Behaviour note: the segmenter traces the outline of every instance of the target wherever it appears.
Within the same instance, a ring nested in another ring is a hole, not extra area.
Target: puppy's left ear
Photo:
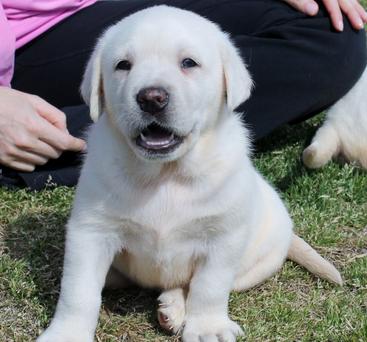
[[[103,110],[104,104],[104,98],[103,83],[101,71],[101,43],[98,43],[89,60],[86,67],[80,89],[81,94],[83,99],[90,109],[90,115],[93,121],[96,122],[101,114]]]
[[[221,53],[224,73],[226,97],[228,108],[232,111],[249,98],[253,84],[251,77],[239,53],[227,34],[223,33],[221,45]]]

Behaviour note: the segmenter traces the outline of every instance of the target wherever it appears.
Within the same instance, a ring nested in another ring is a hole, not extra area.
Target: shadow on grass
[[[133,285],[127,288],[119,290],[103,290],[103,306],[106,311],[121,316],[127,316],[131,314],[135,314],[144,313],[148,321],[156,331],[162,332],[157,321],[157,298],[160,293],[156,290],[148,289],[144,289],[136,285]]]
[[[21,260],[26,262],[30,279],[24,279],[24,281],[33,281],[37,289],[37,294],[38,300],[46,311],[48,317],[51,317],[55,309],[59,293],[62,271],[65,237],[65,226],[67,219],[67,215],[48,211],[40,211],[36,213],[21,216],[14,222],[3,228],[3,240],[5,252],[13,259]],[[120,290],[109,290],[103,291],[103,304],[105,309],[119,315],[127,315],[133,313],[149,313],[148,318],[151,324],[158,327],[156,319],[156,298],[159,292],[143,289],[136,286],[133,286],[128,288]]]
[[[292,125],[286,125],[278,129],[268,136],[258,141],[254,145],[254,158],[262,158],[264,155],[271,159],[271,153],[275,151],[284,150],[289,146],[297,145],[300,147],[295,148],[290,155],[285,155],[286,158],[283,162],[284,166],[287,170],[285,175],[277,179],[273,182],[274,186],[281,192],[285,192],[300,178],[306,175],[317,171],[307,169],[303,164],[301,157],[303,149],[309,144],[317,129],[322,116],[321,114],[319,116],[310,120],[300,123]],[[266,173],[263,174],[267,177]]]
[[[274,183],[274,184],[277,190],[283,193],[284,193],[295,184],[298,180],[300,178],[304,176],[308,173],[311,171],[309,171],[304,169],[303,163],[299,160],[297,161],[296,161],[290,166],[289,170],[286,175]]]
[[[38,211],[36,213],[21,216],[3,229],[3,239],[7,253],[11,258],[25,261],[27,265],[31,279],[37,287],[40,302],[46,307],[48,312],[54,307],[59,290],[59,286],[62,269],[62,265],[64,246],[64,228],[67,217],[57,213],[52,213],[49,211]]]
[[[323,118],[323,114],[304,122],[290,125],[285,125],[271,133],[270,135],[261,139],[255,143],[255,154],[260,153],[269,152],[281,149],[286,146],[291,145],[303,141],[303,146],[306,147],[311,140],[317,129],[320,124],[320,120]]]

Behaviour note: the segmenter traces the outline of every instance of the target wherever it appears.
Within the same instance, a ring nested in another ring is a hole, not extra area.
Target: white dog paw
[[[163,292],[158,298],[159,306],[157,312],[158,320],[161,327],[166,330],[172,333],[178,333],[182,327],[184,322],[185,316],[185,299],[183,291],[181,288]]]
[[[340,151],[340,134],[336,128],[331,124],[327,120],[317,131],[313,138],[311,143],[303,152],[302,158],[304,163],[307,167],[315,169],[324,166],[328,162],[334,157],[338,155]]]
[[[57,325],[53,324],[43,332],[38,338],[35,342],[92,342],[94,338],[92,334],[87,333],[82,327],[77,328],[71,327],[67,324],[63,325]]]
[[[237,336],[243,335],[243,331],[236,323],[232,321],[227,317],[214,317],[211,315],[203,316],[190,317],[186,322],[182,338],[183,342],[235,342]]]
[[[309,168],[315,169],[323,166],[331,159],[332,155],[333,154],[327,153],[329,154],[323,153],[322,148],[317,142],[314,142],[306,148],[303,152],[302,159],[304,164]]]
[[[49,334],[47,330],[35,341],[38,342],[91,342],[94,340],[84,336],[79,335],[81,334],[60,333],[56,333],[56,334],[52,332],[50,333]]]

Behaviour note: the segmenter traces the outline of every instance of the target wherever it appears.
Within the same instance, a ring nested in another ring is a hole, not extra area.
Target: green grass
[[[345,282],[344,287],[336,287],[313,276],[296,264],[287,262],[280,272],[257,288],[241,293],[232,293],[230,300],[230,316],[245,328],[247,341],[367,341],[367,335],[367,173],[356,166],[331,163],[321,170],[313,171],[305,169],[300,160],[300,154],[322,119],[318,117],[303,124],[284,128],[258,144],[254,160],[257,167],[278,190],[286,203],[294,220],[297,232],[313,245],[325,256],[334,262],[341,271]],[[0,341],[32,341],[52,317],[58,295],[62,263],[64,236],[64,226],[68,216],[74,190],[61,187],[37,193],[22,190],[16,191],[0,190]],[[134,288],[122,291],[104,293],[97,334],[97,341],[178,341],[178,337],[170,337],[159,329],[155,316],[157,292]]]

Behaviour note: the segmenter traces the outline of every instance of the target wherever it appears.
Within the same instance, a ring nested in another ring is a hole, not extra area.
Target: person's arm
[[[13,71],[14,58],[15,46],[15,36],[11,29],[5,14],[1,0],[0,1],[0,35],[1,39],[0,48],[0,85],[9,86],[12,77]]]
[[[363,28],[365,23],[367,23],[367,15],[366,11],[359,2],[358,0],[322,0],[322,1],[328,12],[330,16],[333,25],[335,29],[339,31],[343,31],[343,26],[342,13],[346,15],[354,29],[359,30]],[[313,0],[281,0],[286,2],[295,8],[302,12],[311,16],[316,15],[319,9],[317,2]]]
[[[33,171],[36,165],[40,165],[45,164],[50,158],[58,158],[64,150],[80,151],[85,148],[85,142],[70,135],[66,128],[65,114],[47,102],[36,96],[20,92],[9,87],[13,72],[15,45],[15,37],[7,20],[1,1],[0,2],[0,34],[1,38],[0,51],[0,164],[21,171]]]

